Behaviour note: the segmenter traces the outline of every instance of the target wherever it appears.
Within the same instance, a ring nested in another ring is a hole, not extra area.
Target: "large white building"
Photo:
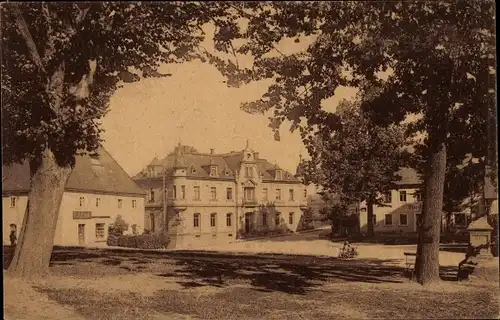
[[[171,240],[170,247],[195,247],[213,243],[223,243],[236,239],[238,234],[248,234],[281,228],[295,231],[301,223],[303,210],[307,207],[307,195],[306,188],[299,178],[260,157],[258,152],[247,146],[241,151],[217,154],[212,149],[210,153],[197,153],[189,147],[179,145],[174,153],[161,160],[155,159],[133,179],[147,192],[146,209],[146,228],[154,232],[167,231]]]
[[[129,233],[142,233],[144,226],[144,203],[145,193],[135,183],[105,149],[101,147],[94,156],[87,155],[77,157],[74,169],[67,183],[61,204],[54,242],[55,245],[84,245],[105,244],[108,236],[108,226],[120,215],[129,226]],[[10,244],[9,237],[12,224],[17,230],[17,237],[20,232],[25,213],[30,185],[30,176],[29,163],[3,166],[2,178],[3,244]]]

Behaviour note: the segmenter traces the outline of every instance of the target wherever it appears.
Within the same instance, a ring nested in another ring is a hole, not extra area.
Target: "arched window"
[[[218,214],[214,213],[211,213],[210,218],[210,225],[211,227],[215,227],[216,225],[216,215]]]

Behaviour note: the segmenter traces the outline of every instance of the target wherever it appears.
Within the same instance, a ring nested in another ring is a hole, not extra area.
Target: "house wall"
[[[17,227],[17,238],[19,238],[19,234],[21,230],[23,219],[25,212],[27,204],[28,197],[25,195],[14,195],[10,196],[2,196],[2,206],[3,244],[4,245],[10,244],[9,236],[11,231],[10,228],[10,224],[15,224]],[[11,208],[11,197],[14,197],[16,202],[16,206]]]
[[[132,234],[132,225],[136,224],[136,232],[142,233],[144,226],[144,197],[140,196],[130,196],[112,195],[72,192],[64,192],[61,204],[60,211],[54,239],[54,245],[86,245],[102,243],[106,242],[108,234],[108,226],[115,221],[116,218],[119,214],[129,225],[128,232]],[[4,216],[3,220],[4,230],[4,244],[9,242],[10,225],[11,221],[17,221],[18,227],[18,234],[20,232],[27,202],[27,195],[20,198],[17,208],[10,208],[10,197],[3,197],[3,204]],[[96,224],[104,224],[104,237],[97,239],[96,230]],[[74,217],[74,212],[90,212],[91,217]],[[83,237],[79,237],[79,225],[84,225],[83,230]],[[118,207],[118,199],[121,199],[122,203],[121,208]],[[135,200],[135,207],[132,206],[132,200]],[[80,204],[80,198],[83,197],[81,205]],[[99,202],[96,206],[96,202],[99,197]]]
[[[146,195],[145,227],[151,231],[151,213],[154,218],[155,231],[167,229],[171,239],[170,247],[180,248],[185,247],[197,247],[210,244],[225,243],[236,239],[239,230],[245,230],[245,213],[253,213],[251,222],[252,230],[269,230],[275,228],[275,212],[281,212],[282,226],[295,231],[301,222],[302,214],[301,206],[307,206],[306,194],[304,194],[305,186],[296,183],[262,182],[259,175],[248,178],[243,173],[235,180],[200,179],[181,177],[169,177],[166,181],[166,187],[170,190],[176,185],[176,198],[174,199],[171,190],[167,192],[167,217],[163,216],[162,182],[160,178],[155,182],[150,179],[140,180],[136,183],[146,191],[150,188],[154,188],[156,198],[154,202],[148,202]],[[244,205],[244,184],[248,184],[251,179],[255,185],[255,199],[256,205],[250,206]],[[263,225],[262,216],[258,206],[271,205],[275,210],[267,214],[267,225]],[[216,213],[216,227],[211,227],[210,222],[210,217],[212,213]],[[194,226],[194,213],[199,213],[199,227]],[[200,198],[195,200],[195,187],[199,187],[200,193]],[[226,215],[231,212],[231,226],[227,226]],[[216,199],[212,200],[211,187],[216,187]],[[232,188],[232,198],[227,200],[227,188]],[[263,198],[263,188],[268,188],[268,200]],[[281,189],[281,200],[276,200],[276,189]],[[185,198],[181,199],[181,186],[185,186]],[[292,201],[289,197],[289,189],[294,189],[294,197]],[[289,223],[289,213],[293,213],[293,222]],[[164,225],[168,220],[168,226]]]
[[[417,214],[420,214],[422,209],[422,202],[417,200],[415,193],[419,190],[418,187],[406,187],[408,188],[403,188],[391,190],[391,194],[392,202],[385,204],[388,206],[374,206],[374,214],[376,218],[376,222],[374,225],[374,233],[412,233],[417,231]],[[362,202],[360,205],[360,226],[361,232],[367,232],[367,211],[366,202]],[[392,216],[392,225],[386,225],[384,216],[388,214]],[[407,214],[407,224],[405,225],[401,224],[401,214]],[[406,191],[406,201],[400,201],[400,191]]]

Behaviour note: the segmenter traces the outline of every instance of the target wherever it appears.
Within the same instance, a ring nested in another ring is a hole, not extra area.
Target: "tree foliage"
[[[374,204],[383,204],[381,194],[388,191],[393,187],[393,183],[401,178],[395,174],[405,163],[409,155],[404,147],[408,144],[403,127],[397,126],[382,127],[374,125],[363,113],[358,103],[342,101],[337,108],[336,112],[339,117],[341,125],[336,131],[324,131],[318,137],[312,158],[309,162],[309,170],[308,180],[320,186],[329,193],[339,194],[353,201],[364,201],[369,200]]]
[[[6,3],[1,7],[2,63],[2,151],[4,164],[28,161],[32,172],[28,206],[19,240],[9,270],[14,276],[28,277],[47,275],[62,196],[77,155],[81,153],[92,152],[99,146],[101,130],[99,121],[107,111],[110,97],[123,82],[133,82],[143,78],[169,76],[158,71],[161,63],[179,63],[200,57],[199,46],[205,36],[201,27],[218,16],[226,14],[227,3],[170,2],[166,3],[145,2],[125,3],[113,2],[39,3]]]
[[[8,163],[37,158],[46,146],[52,150],[61,166],[74,164],[74,156],[80,151],[94,151],[99,144],[101,130],[99,121],[106,113],[110,97],[122,83],[136,81],[141,78],[169,76],[158,72],[161,63],[179,63],[199,57],[198,46],[204,37],[200,27],[219,14],[224,6],[186,2],[155,3],[151,2],[122,3],[100,2],[56,3],[41,3],[29,2],[4,4],[1,8],[2,20],[2,150],[4,162]],[[59,97],[61,107],[55,107],[53,99],[54,88],[50,87],[51,79],[58,70],[63,73]],[[84,86],[90,79],[91,86]]]
[[[300,128],[303,140],[309,147],[314,144],[314,134],[317,129],[342,127],[338,114],[326,112],[323,108],[324,101],[333,96],[340,85],[359,86],[362,91],[377,90],[362,106],[375,123],[385,126],[400,123],[409,115],[419,116],[411,125],[409,132],[424,133],[424,139],[416,149],[418,164],[425,178],[425,193],[416,267],[418,281],[424,283],[439,280],[439,225],[443,202],[443,193],[447,159],[462,159],[468,154],[478,158],[487,156],[488,143],[476,143],[489,136],[487,123],[495,104],[495,6],[493,1],[419,2],[397,1],[379,1],[370,3],[348,2],[275,2],[264,5],[241,3],[239,8],[249,25],[232,38],[242,40],[234,51],[241,54],[250,53],[254,58],[252,67],[239,68],[237,63],[211,55],[211,61],[229,78],[228,85],[237,85],[266,78],[274,80],[261,99],[242,105],[244,109],[251,112],[273,111],[270,127],[277,131],[284,119],[292,122],[291,130]],[[311,36],[315,39],[301,51],[286,54],[275,48],[282,39],[293,38],[300,42],[301,36]],[[390,71],[386,79],[379,77],[381,71]]]

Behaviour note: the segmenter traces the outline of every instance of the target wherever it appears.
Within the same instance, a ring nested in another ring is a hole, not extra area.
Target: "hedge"
[[[113,246],[146,249],[162,249],[167,248],[170,241],[166,234],[142,234],[140,235],[125,235],[119,236],[114,239],[108,239],[108,245],[112,245],[109,243],[117,243]]]

